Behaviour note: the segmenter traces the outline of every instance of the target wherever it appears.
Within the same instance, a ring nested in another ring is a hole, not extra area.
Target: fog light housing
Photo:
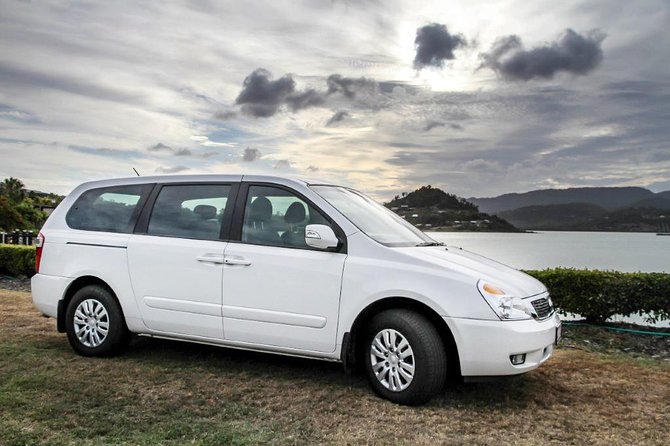
[[[512,364],[515,365],[520,365],[524,364],[526,357],[526,353],[522,354],[510,355],[510,359]]]

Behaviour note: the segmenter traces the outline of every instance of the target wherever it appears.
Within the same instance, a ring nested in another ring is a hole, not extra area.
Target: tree
[[[20,203],[26,196],[26,192],[25,187],[21,180],[11,177],[4,180],[0,185],[0,193],[5,196],[6,196],[9,201],[14,204]]]
[[[0,195],[0,229],[1,229],[7,232],[17,229],[23,229],[25,226],[25,221],[23,217],[9,201],[7,197]]]

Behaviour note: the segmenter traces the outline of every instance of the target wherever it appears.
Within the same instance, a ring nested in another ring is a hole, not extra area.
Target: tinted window
[[[219,239],[223,218],[231,187],[230,185],[178,185],[174,186],[163,186],[155,202],[149,222],[147,233],[153,235],[167,236],[213,240]]]
[[[330,225],[328,221],[314,208],[296,195],[284,189],[266,186],[250,186],[246,204],[242,232],[242,241],[250,243],[277,246],[308,248],[304,240],[305,226],[309,224],[319,224]]]
[[[146,197],[153,185],[129,185],[92,189],[84,192],[76,201],[66,216],[66,222],[71,228],[85,230],[124,233],[129,233],[133,230],[139,211],[138,205],[142,199]]]

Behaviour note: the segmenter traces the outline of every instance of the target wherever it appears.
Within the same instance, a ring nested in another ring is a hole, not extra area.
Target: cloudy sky
[[[472,1],[463,2],[325,1],[57,2],[0,0],[0,177],[19,176],[29,188],[64,193],[85,180],[130,176],[134,167],[143,175],[162,173],[268,173],[323,178],[359,188],[382,200],[427,183],[462,196],[489,196],[549,187],[639,185],[658,191],[670,189],[670,4],[666,1]]]

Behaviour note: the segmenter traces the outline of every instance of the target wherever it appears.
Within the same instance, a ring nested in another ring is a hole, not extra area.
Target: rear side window
[[[174,186],[163,186],[156,200],[150,217],[147,231],[148,235],[154,235],[211,240],[219,240],[224,215],[228,201],[231,185],[172,185]]]
[[[81,195],[67,213],[66,222],[70,228],[91,231],[97,231],[121,233],[132,233],[140,210],[138,205],[144,201],[153,187],[149,184],[139,185],[115,186],[88,190]]]

